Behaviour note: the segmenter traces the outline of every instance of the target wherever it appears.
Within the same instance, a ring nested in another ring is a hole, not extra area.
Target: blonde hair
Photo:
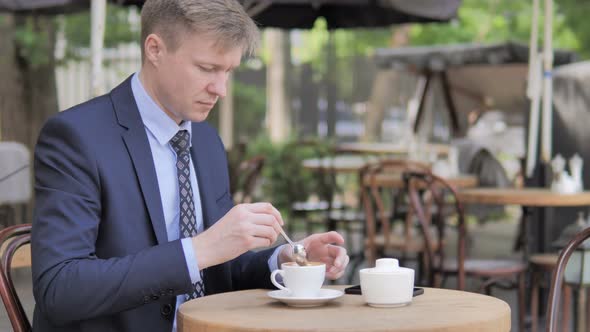
[[[208,35],[217,39],[216,46],[224,50],[228,50],[237,47],[241,47],[244,55],[251,55],[258,46],[259,38],[259,30],[254,22],[236,0],[146,0],[141,12],[141,28],[142,62],[144,58],[144,47],[147,36],[153,33],[157,34],[164,40],[166,47],[173,51],[178,49],[186,33],[194,33]]]

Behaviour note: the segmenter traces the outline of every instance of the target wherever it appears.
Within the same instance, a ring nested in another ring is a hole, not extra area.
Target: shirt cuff
[[[278,256],[283,248],[283,247],[287,245],[288,244],[283,244],[275,249],[275,250],[271,256],[268,260],[268,264],[270,272],[272,272],[277,269],[279,268],[278,265]]]
[[[192,238],[189,237],[181,239],[181,242],[186,262],[187,268],[189,272],[191,283],[195,283],[201,281],[201,276],[197,261],[192,244]]]

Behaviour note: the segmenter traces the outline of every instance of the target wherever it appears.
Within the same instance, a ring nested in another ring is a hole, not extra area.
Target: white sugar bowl
[[[413,295],[414,279],[414,270],[409,268],[399,267],[399,263],[397,259],[389,258],[385,258],[376,260],[376,268],[360,269],[360,278],[361,290],[364,298],[368,305],[375,307],[394,307],[403,306],[411,303]]]

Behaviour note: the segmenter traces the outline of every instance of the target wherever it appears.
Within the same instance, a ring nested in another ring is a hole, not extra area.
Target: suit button
[[[151,298],[151,300],[156,301],[159,299],[159,296],[155,295],[152,295]]]
[[[169,295],[173,295],[174,294],[174,290],[172,289],[167,289]]]
[[[143,298],[144,303],[146,304],[150,302],[150,297],[149,295],[145,295]]]
[[[164,318],[168,318],[171,315],[172,311],[172,306],[170,304],[166,304],[161,307],[161,314]]]

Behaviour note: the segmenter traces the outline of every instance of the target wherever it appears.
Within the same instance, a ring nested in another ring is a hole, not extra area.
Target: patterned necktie
[[[169,141],[177,156],[176,165],[179,189],[180,207],[179,223],[180,229],[180,238],[192,237],[198,234],[197,228],[194,203],[193,198],[193,193],[190,180],[190,156],[189,149],[190,135],[187,130],[181,130]],[[204,296],[203,274],[200,270],[201,277],[201,281],[194,283],[192,293],[186,294],[186,300]]]

